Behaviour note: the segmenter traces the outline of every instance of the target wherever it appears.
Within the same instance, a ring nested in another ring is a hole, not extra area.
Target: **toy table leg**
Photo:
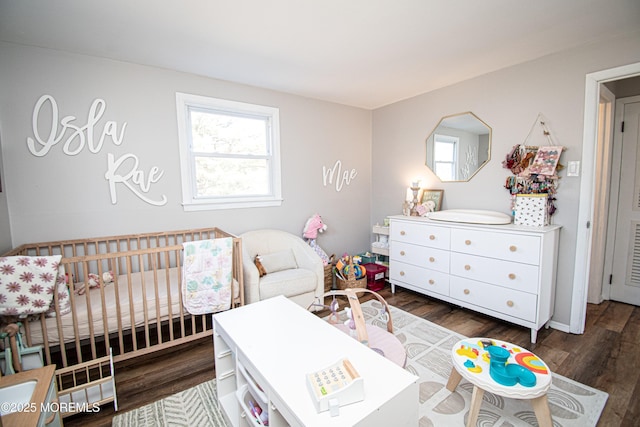
[[[462,378],[462,377],[455,368],[456,367],[452,367],[451,373],[447,383],[446,387],[449,391],[454,392],[457,386],[460,382]]]
[[[532,399],[531,402],[538,421],[540,427],[552,427],[553,425],[552,419],[548,403],[547,394],[542,395],[542,396]]]
[[[478,387],[479,386],[474,386],[468,418],[467,423],[467,427],[475,427],[480,408],[483,400],[484,390]]]

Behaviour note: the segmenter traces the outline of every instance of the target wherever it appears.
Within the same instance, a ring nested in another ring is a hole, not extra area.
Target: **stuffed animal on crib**
[[[322,219],[319,214],[315,214],[307,220],[304,227],[303,232],[303,237],[307,242],[321,258],[325,266],[329,264],[330,258],[322,248],[317,245],[316,240],[318,233],[322,233],[328,229],[327,225],[323,223]]]
[[[88,273],[88,280],[86,284],[79,284],[75,291],[76,294],[81,295],[85,294],[87,289],[97,288],[101,286],[106,286],[114,281],[114,276],[112,271],[107,271],[102,274],[102,278],[96,274],[92,273]]]

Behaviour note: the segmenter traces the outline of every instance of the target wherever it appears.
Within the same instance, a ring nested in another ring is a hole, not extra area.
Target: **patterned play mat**
[[[453,394],[445,388],[452,367],[451,356],[451,349],[454,344],[465,337],[461,335],[392,306],[394,332],[407,349],[407,360],[406,369],[420,377],[420,427],[465,425],[473,388],[472,384],[463,380]],[[573,426],[580,427],[595,426],[605,405],[608,394],[554,373],[553,382],[548,394],[548,398],[554,426]],[[509,399],[486,392],[477,422],[477,426],[537,426],[537,421],[530,401]],[[380,303],[371,301],[361,305],[366,317],[375,316],[380,307]]]

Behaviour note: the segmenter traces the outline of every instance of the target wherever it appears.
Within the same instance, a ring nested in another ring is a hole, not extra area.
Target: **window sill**
[[[252,201],[218,202],[214,203],[210,202],[194,203],[182,203],[184,211],[202,211],[213,210],[236,209],[251,208],[270,207],[281,206],[283,199],[273,199],[261,201]]]

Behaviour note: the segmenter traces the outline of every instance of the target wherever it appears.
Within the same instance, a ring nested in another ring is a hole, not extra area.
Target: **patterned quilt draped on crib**
[[[229,309],[231,304],[232,289],[232,238],[219,238],[215,239],[187,242],[183,243],[184,251],[183,273],[182,284],[183,302],[187,311],[192,314],[202,314],[213,313]]]
[[[54,298],[54,293],[58,292],[61,314],[66,314],[70,310],[68,290],[64,278],[64,271],[60,265],[61,255],[53,256],[18,256],[0,257],[0,315],[16,316],[23,317],[29,315],[47,312],[51,314]]]

